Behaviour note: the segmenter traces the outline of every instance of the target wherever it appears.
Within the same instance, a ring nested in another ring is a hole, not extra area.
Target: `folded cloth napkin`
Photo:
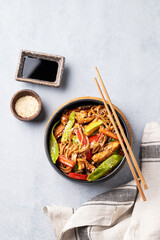
[[[141,149],[142,171],[147,183],[149,189],[145,193],[147,199],[144,203],[139,193],[137,197],[137,188],[135,182],[132,181],[122,186],[97,196],[86,203],[76,210],[72,208],[53,205],[44,207],[44,211],[51,219],[57,240],[114,240],[112,239],[121,240],[160,240],[160,123],[153,123],[155,122],[146,124],[141,145]]]

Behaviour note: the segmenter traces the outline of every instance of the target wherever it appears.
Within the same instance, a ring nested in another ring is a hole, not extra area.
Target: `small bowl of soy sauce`
[[[61,83],[62,76],[64,68],[65,59],[64,57],[55,55],[40,53],[35,52],[26,50],[22,50],[20,56],[18,67],[16,74],[16,80],[19,81],[28,82],[38,84],[55,87],[59,87]]]

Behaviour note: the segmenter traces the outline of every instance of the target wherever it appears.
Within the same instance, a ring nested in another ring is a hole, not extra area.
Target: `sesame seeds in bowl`
[[[40,113],[42,106],[41,100],[38,94],[35,92],[31,90],[24,89],[24,90],[19,91],[12,97],[11,104],[11,110],[14,116],[18,119],[24,121],[29,121],[35,119]]]
[[[23,97],[21,97],[16,101],[15,106],[15,110],[19,116],[23,117],[24,118],[28,118],[32,116],[37,113],[39,104],[38,103],[38,102],[35,97],[27,95]]]

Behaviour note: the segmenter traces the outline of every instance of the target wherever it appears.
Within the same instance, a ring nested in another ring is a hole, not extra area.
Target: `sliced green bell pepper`
[[[110,171],[118,165],[121,161],[123,157],[122,157],[119,155],[113,155],[107,159],[94,171],[89,175],[88,174],[87,180],[89,181],[93,181],[98,179],[108,172]]]
[[[56,163],[57,160],[59,155],[59,149],[57,141],[53,133],[54,130],[57,125],[60,121],[56,122],[58,123],[55,123],[51,131],[49,142],[49,148],[50,156],[54,164],[55,163]]]
[[[103,123],[103,121],[99,120],[95,122],[92,122],[88,125],[85,127],[85,133],[88,137],[89,136],[99,128]]]
[[[61,140],[62,143],[64,143],[68,140],[70,131],[73,125],[74,125],[75,119],[75,111],[72,111],[71,115],[70,113],[69,121],[68,121],[66,126],[65,127]]]
[[[107,141],[109,142],[114,142],[116,140],[112,138]]]
[[[72,168],[73,172],[77,172],[78,170],[78,164],[76,163],[73,168],[73,170]]]

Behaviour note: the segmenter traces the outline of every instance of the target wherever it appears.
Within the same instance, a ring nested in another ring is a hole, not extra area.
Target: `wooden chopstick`
[[[111,100],[105,87],[103,81],[97,68],[96,66],[95,69],[97,73],[99,80],[102,86],[104,92],[108,101],[108,103],[111,109],[116,121],[121,133],[128,150],[131,157],[133,163],[135,167],[139,177],[141,181],[144,188],[144,189],[148,189],[148,187],[144,178],[138,164],[134,155],[131,147],[125,134],[118,117],[112,104]]]
[[[107,111],[109,115],[114,128],[116,132],[117,136],[125,155],[131,171],[136,183],[143,200],[144,201],[146,201],[146,198],[143,191],[138,179],[135,171],[133,166],[132,165],[132,164],[127,151],[124,144],[120,134],[116,125],[113,118],[108,106],[101,89],[96,78],[94,78],[94,79],[96,83],[102,98]]]

